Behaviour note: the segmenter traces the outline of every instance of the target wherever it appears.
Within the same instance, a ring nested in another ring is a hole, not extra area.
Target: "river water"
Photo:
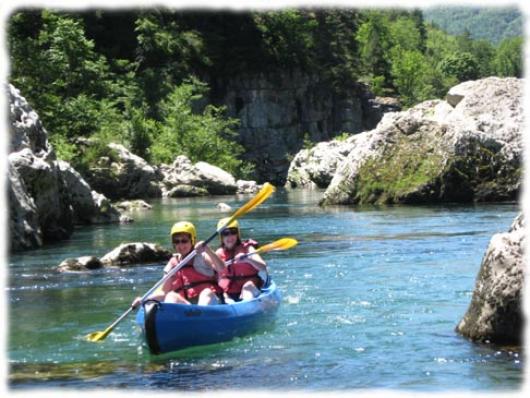
[[[200,238],[210,236],[220,215],[215,206],[218,201],[224,201],[235,208],[248,200],[250,196],[189,199],[166,199],[154,202],[153,210],[133,213],[135,224],[80,227],[69,241],[9,257],[8,300],[9,331],[8,335],[9,387],[17,390],[35,388],[87,388],[188,390],[252,389],[317,391],[376,388],[423,391],[507,391],[520,389],[523,382],[523,354],[508,348],[473,344],[455,333],[454,328],[467,309],[483,254],[492,235],[507,230],[518,210],[515,204],[319,208],[316,204],[323,193],[302,191],[288,193],[281,191],[240,221],[244,235],[264,243],[286,236],[296,237],[301,242],[295,249],[266,255],[271,273],[283,296],[275,324],[259,333],[229,342],[157,356],[150,356],[132,316],[123,322],[101,343],[87,343],[82,337],[88,333],[104,329],[127,308],[133,297],[141,295],[161,277],[162,264],[153,264],[125,269],[112,269],[85,274],[60,274],[53,270],[64,258],[85,255],[102,255],[124,241],[149,241],[168,245],[168,232],[173,222],[186,219],[196,223]]]

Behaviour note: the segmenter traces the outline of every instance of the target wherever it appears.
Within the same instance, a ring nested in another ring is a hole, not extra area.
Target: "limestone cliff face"
[[[49,143],[47,133],[39,117],[16,88],[9,84],[7,94],[9,98],[10,124],[9,132],[10,144],[8,159],[8,179],[7,183],[9,206],[9,223],[10,249],[14,251],[39,247],[46,241],[65,239],[72,235],[74,224],[81,224],[119,221],[119,212],[111,206],[103,196],[93,191],[77,172],[68,163],[57,160],[52,147]]]
[[[286,179],[291,157],[302,148],[304,137],[316,142],[329,140],[341,132],[356,133],[374,128],[385,112],[399,110],[397,103],[376,98],[361,84],[342,90],[348,94],[340,94],[318,76],[310,76],[299,71],[292,71],[273,74],[242,75],[221,81],[212,82],[212,100],[227,107],[228,115],[240,119],[239,133],[241,144],[247,149],[245,157],[256,163],[257,179],[283,185]]]

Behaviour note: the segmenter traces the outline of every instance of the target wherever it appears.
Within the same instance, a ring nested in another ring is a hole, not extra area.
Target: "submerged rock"
[[[456,328],[458,332],[471,339],[477,341],[511,345],[522,345],[524,319],[523,314],[522,292],[524,284],[524,252],[525,232],[523,215],[521,213],[515,220],[508,232],[494,235],[485,253],[477,279],[471,303],[465,315]]]
[[[83,256],[76,258],[69,258],[63,261],[58,267],[58,272],[80,272],[93,270],[103,268],[103,264],[97,257],[93,256]]]
[[[172,256],[171,252],[163,248],[158,244],[142,242],[123,243],[99,259],[104,266],[125,266],[139,264],[162,262],[168,261]]]
[[[426,101],[406,111],[386,114],[374,130],[356,135],[347,143],[353,148],[339,165],[321,204],[456,202],[516,200],[521,187],[523,115],[522,102],[522,80],[513,78],[491,78],[460,84],[451,90],[451,103],[440,100]]]
[[[217,209],[222,212],[228,212],[232,211],[232,207],[225,203],[221,202],[219,203],[217,203],[216,206]]]

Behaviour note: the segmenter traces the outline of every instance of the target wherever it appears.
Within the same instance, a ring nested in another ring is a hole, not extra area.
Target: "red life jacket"
[[[251,264],[244,261],[233,263],[224,268],[222,272],[219,275],[219,280],[218,285],[223,291],[229,294],[239,294],[241,291],[243,286],[247,281],[251,281],[259,288],[263,285],[263,281],[258,274],[259,271]],[[217,253],[221,260],[225,262],[234,258],[238,254],[248,254],[250,246],[257,246],[257,242],[251,240],[247,240],[243,242],[232,251],[226,250],[224,247],[218,248]]]
[[[216,275],[210,276],[205,275],[197,271],[193,266],[194,261],[193,259],[182,267],[173,277],[171,285],[173,290],[179,294],[182,298],[189,299],[199,296],[204,289],[209,288],[216,294],[220,294],[221,290],[217,284]],[[178,265],[179,261],[176,257],[172,257],[170,261],[172,267]]]

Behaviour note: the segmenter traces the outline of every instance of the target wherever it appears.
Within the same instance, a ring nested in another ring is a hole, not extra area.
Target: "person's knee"
[[[251,299],[258,296],[259,294],[259,290],[252,281],[248,281],[243,285],[242,290],[241,297],[244,301],[245,300]]]
[[[210,289],[208,288],[202,291],[199,297],[199,301],[198,304],[201,305],[205,305],[218,304],[219,302],[217,295]]]

